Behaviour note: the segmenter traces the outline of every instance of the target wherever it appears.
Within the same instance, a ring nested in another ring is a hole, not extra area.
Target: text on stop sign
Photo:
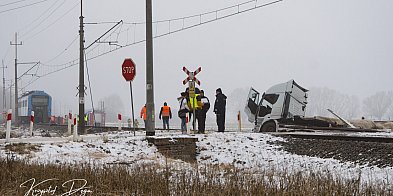
[[[134,69],[136,68],[132,67],[123,67],[123,74],[134,74]]]

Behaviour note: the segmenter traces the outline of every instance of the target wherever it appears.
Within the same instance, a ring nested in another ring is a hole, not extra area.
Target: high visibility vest
[[[84,117],[84,121],[87,122],[88,120],[88,115],[85,115]]]
[[[197,101],[197,96],[201,95],[199,94],[195,94],[194,98],[191,98],[190,96],[189,101],[190,107],[192,110],[197,109],[201,109],[203,105],[204,104],[200,101]]]
[[[169,117],[170,115],[170,107],[168,106],[163,106],[162,109],[162,116],[165,117]]]
[[[146,107],[143,107],[140,113],[140,116],[143,117],[144,120],[146,120]]]

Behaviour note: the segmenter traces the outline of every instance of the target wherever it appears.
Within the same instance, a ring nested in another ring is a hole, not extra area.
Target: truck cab
[[[297,117],[304,117],[305,115],[307,100],[307,94],[308,90],[304,88],[297,84],[294,80],[290,80],[290,81],[272,86],[265,92],[261,96],[258,91],[251,87],[247,98],[247,102],[245,107],[245,111],[247,115],[250,122],[255,124],[253,131],[256,132],[273,132],[278,130],[279,123],[293,119]]]

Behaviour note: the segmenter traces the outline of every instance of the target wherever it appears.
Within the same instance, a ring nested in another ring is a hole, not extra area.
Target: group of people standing
[[[183,133],[187,131],[186,123],[187,113],[190,121],[194,112],[195,112],[195,117],[198,123],[198,133],[205,133],[206,114],[210,108],[210,103],[209,99],[205,96],[204,91],[197,88],[195,88],[195,95],[192,97],[189,96],[189,91],[187,87],[186,91],[181,93],[181,97],[178,98],[179,104],[180,104],[179,109],[178,115],[181,120],[181,129]],[[225,122],[226,96],[222,92],[222,91],[219,87],[216,91],[216,98],[213,111],[216,115],[217,124],[219,132],[224,132],[225,128]],[[195,126],[195,122],[193,120],[193,126]]]
[[[198,126],[198,133],[205,133],[206,115],[210,107],[210,101],[205,95],[204,91],[195,87],[194,96],[190,97],[189,88],[187,88],[185,92],[181,92],[181,97],[178,98],[179,104],[178,116],[181,120],[181,127],[182,133],[187,133],[187,116],[190,122],[195,111],[195,118],[197,122]],[[213,111],[216,115],[216,120],[218,128],[218,132],[224,132],[225,128],[225,123],[226,101],[227,97],[223,94],[221,88],[216,89],[216,97]],[[169,121],[172,117],[172,112],[170,106],[169,107],[165,101],[163,106],[161,107],[159,117],[160,120],[163,119],[163,129],[169,129]],[[146,104],[141,110],[140,117],[146,122]],[[195,126],[194,120],[192,120],[193,126]]]

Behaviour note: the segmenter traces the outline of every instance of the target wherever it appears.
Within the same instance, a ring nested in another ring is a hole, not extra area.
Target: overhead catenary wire
[[[112,30],[124,21],[122,20],[121,20],[118,22],[112,27],[103,34],[89,45],[90,46],[88,46],[84,49],[87,49],[93,45],[95,43],[96,43],[103,37]]]
[[[0,7],[2,7],[14,4],[19,3],[24,1],[28,1],[26,0],[19,0],[17,1],[4,4],[1,4]]]
[[[109,43],[109,45],[111,45],[116,42],[117,42],[117,40],[113,41],[114,40],[107,40],[115,33],[120,29],[122,25],[122,21],[120,21],[109,30],[103,34],[108,34],[108,36],[104,38],[101,36],[97,39],[91,44],[87,47],[84,49],[87,49],[95,43]],[[100,45],[96,44],[98,45],[94,45],[90,50],[86,51],[86,54],[89,54],[93,52],[97,49],[99,49]],[[110,33],[108,32],[113,31]]]
[[[78,35],[71,41],[72,42],[68,44],[65,49],[60,52],[59,54],[47,61],[44,63],[49,63],[53,61],[59,57],[63,54],[74,44],[77,39],[78,39],[79,35]]]
[[[36,81],[41,77],[37,75],[37,71],[38,72],[40,66],[40,62],[36,62],[34,66],[33,66],[25,72],[19,77],[18,78],[19,81],[21,77],[25,75],[31,75],[32,77],[28,83],[24,86],[19,88],[18,91],[19,92],[23,90],[24,89],[25,89]],[[28,74],[28,72],[32,70],[35,66],[36,68],[35,73],[33,74]],[[15,82],[11,84],[13,86]]]
[[[7,49],[3,57],[3,59],[7,59],[5,58],[7,57],[12,46],[10,45],[8,45]]]
[[[163,37],[168,35],[186,30],[209,23],[220,20],[243,13],[247,12],[264,7],[275,4],[284,0],[278,0],[259,5],[257,5],[258,0],[252,0],[246,2],[213,11],[203,13],[184,17],[165,20],[161,20],[153,22],[155,24],[164,22],[168,22],[170,25],[170,22],[175,21],[183,20],[184,25],[184,20],[192,18],[199,17],[199,22],[195,24],[187,26],[183,25],[180,29],[170,29],[167,33],[157,34],[152,38],[158,38]],[[134,26],[134,40],[130,43],[128,43],[128,33],[127,34],[127,43],[123,45],[117,44],[115,48],[111,47],[108,50],[101,53],[95,54],[88,57],[87,55],[100,48],[99,45],[96,45],[88,51],[85,52],[85,61],[95,59],[104,55],[114,52],[123,48],[142,43],[146,41],[145,39],[135,40],[136,32],[136,26],[139,24],[146,24],[144,23],[135,23],[123,22],[123,24],[128,24]],[[78,59],[73,60],[59,65],[50,65],[40,64],[49,67],[49,66],[56,67],[63,67],[46,73],[39,76],[40,77],[44,77],[51,74],[64,70],[79,64]],[[237,9],[233,13],[219,16],[220,11],[223,11],[234,8]],[[211,14],[215,12],[215,18],[205,21],[201,18],[206,15]],[[243,5],[254,3],[256,4],[251,7],[244,9],[239,8]],[[119,27],[119,26],[114,30],[106,38],[102,38],[105,42]],[[89,24],[99,24],[97,23],[86,23]],[[127,30],[122,32],[128,32],[129,28]],[[113,46],[115,44],[111,44],[108,46]],[[104,22],[109,24],[110,22]],[[111,22],[112,24],[116,22]]]
[[[22,32],[23,31],[34,24],[35,24],[35,22],[39,20],[48,12],[61,0],[57,0],[51,5],[36,18],[30,22],[25,26],[20,28],[18,31],[18,32]]]
[[[31,33],[36,29],[43,23],[47,20],[66,2],[66,0],[62,0],[64,1],[60,4],[42,20],[38,24],[31,28],[27,30],[23,33],[21,33],[21,37],[22,39],[30,33]],[[36,19],[28,25],[20,30],[20,31],[30,26],[40,19],[42,17],[53,7],[61,0],[58,0],[54,3],[46,10]]]
[[[0,11],[0,14],[15,10],[31,6],[36,5],[47,1],[49,0],[43,0],[33,3],[27,4],[22,6],[11,8],[6,10]]]
[[[18,80],[25,75],[36,66],[40,64],[41,63],[37,62],[35,64],[20,76],[17,78]]]
[[[202,20],[201,19],[199,23],[185,27],[183,26],[182,28],[158,35],[152,37],[154,38],[158,38],[189,29],[205,24],[209,23],[223,19],[253,10],[271,5],[272,5],[280,2],[284,0],[277,0],[272,2],[271,2],[260,5],[255,5],[254,7],[242,10],[237,9],[239,10],[237,12],[218,17],[215,17],[217,18],[202,22]],[[111,50],[108,51],[98,55],[88,58],[88,60],[91,60],[116,51],[122,48],[134,45],[145,42],[146,41],[144,38],[143,40],[135,41],[131,43],[124,45],[118,45],[118,48]],[[252,0],[250,1],[249,1],[232,6],[209,12],[205,12],[204,14],[209,14],[214,13],[217,11],[222,11],[231,8],[241,7],[239,6],[242,5],[247,4],[253,2],[257,2],[257,0]],[[186,19],[189,18],[198,17],[202,18],[203,14],[196,14],[198,15],[194,15],[181,18],[178,18],[167,20],[156,21],[155,23],[163,22],[164,21],[168,22],[176,20]],[[125,24],[146,24],[144,23],[129,23],[125,22]]]
[[[48,25],[40,31],[24,39],[26,40],[23,41],[26,41],[36,36],[49,28],[55,24],[68,14],[77,7],[80,3],[79,1],[77,4],[76,4],[68,10],[62,15],[54,21]]]
[[[183,19],[187,19],[195,17],[201,17],[207,14],[209,14],[214,13],[232,8],[240,7],[242,5],[253,3],[255,2],[255,6],[251,8],[243,10],[239,10],[235,13],[224,16],[218,17],[212,20],[207,21],[198,23],[198,24],[188,26],[188,27],[183,26],[182,29],[174,30],[167,33],[162,34],[154,36],[154,38],[157,38],[165,36],[174,33],[189,29],[205,24],[223,19],[232,16],[236,15],[256,9],[264,7],[283,1],[284,0],[278,0],[260,5],[257,5],[258,0],[253,0],[245,2],[242,3],[227,7],[212,11],[208,12],[205,12],[201,14],[197,14],[184,17],[177,18],[164,20],[153,21],[153,23],[157,23],[181,20]],[[123,20],[123,24],[128,24],[134,26],[134,37],[133,42],[127,44],[121,45],[117,45],[118,48],[109,50],[109,51],[100,54],[92,57],[88,58],[88,60],[91,60],[120,49],[126,47],[138,44],[145,42],[145,39],[139,40],[137,41],[135,37],[136,33],[136,25],[141,24],[145,24],[145,22],[124,22]],[[93,50],[97,48],[97,46],[87,52],[87,54],[91,53]],[[94,22],[96,23],[86,23],[89,24],[101,24],[98,22]],[[101,22],[104,23],[118,23],[116,22]],[[62,64],[60,65],[69,64],[70,64],[71,60],[70,62]],[[76,62],[77,59],[72,60]]]

